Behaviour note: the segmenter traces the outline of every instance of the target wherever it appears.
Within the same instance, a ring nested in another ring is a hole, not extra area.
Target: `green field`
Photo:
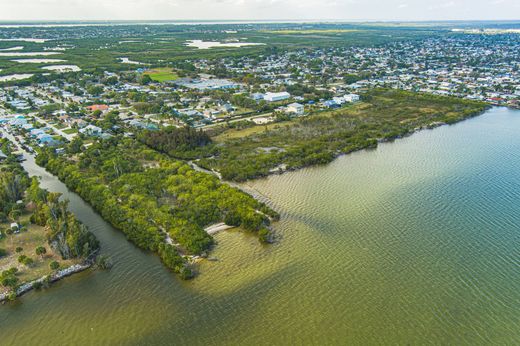
[[[152,80],[158,82],[163,83],[161,82],[172,81],[177,79],[180,77],[170,68],[157,68],[145,72],[144,74],[149,75]]]
[[[63,130],[64,133],[69,134],[73,134],[78,132],[78,130],[73,128],[70,128]]]

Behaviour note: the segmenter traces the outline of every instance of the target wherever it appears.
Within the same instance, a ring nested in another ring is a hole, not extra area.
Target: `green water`
[[[202,263],[199,277],[190,282],[181,282],[161,265],[156,257],[140,251],[109,226],[75,195],[68,193],[73,211],[100,237],[104,252],[112,254],[116,266],[109,272],[87,272],[67,279],[42,292],[31,292],[16,303],[0,306],[0,344],[30,345],[35,343],[61,345],[143,344],[277,345],[298,344],[436,344],[470,345],[493,344],[509,345],[520,344],[520,111],[496,108],[479,117],[454,125],[421,132],[393,143],[383,144],[376,150],[360,152],[341,158],[326,166],[306,169],[253,182],[248,185],[264,196],[283,216],[275,226],[278,242],[263,248],[254,237],[234,232],[217,234],[218,245],[213,253],[220,261]],[[42,175],[44,187],[66,193],[64,186],[29,161],[25,164],[33,174]]]

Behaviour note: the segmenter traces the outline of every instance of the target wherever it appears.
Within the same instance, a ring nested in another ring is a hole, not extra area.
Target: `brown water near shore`
[[[84,272],[61,281],[47,290],[30,292],[15,303],[0,306],[0,335],[3,343],[21,345],[40,343],[92,345],[107,344],[169,345],[174,344],[246,344],[263,345],[312,344],[446,344],[467,345],[520,343],[520,147],[520,111],[496,108],[479,117],[453,125],[425,131],[369,151],[363,151],[339,158],[329,165],[306,169],[252,182],[247,185],[267,198],[283,217],[274,226],[278,241],[272,245],[261,245],[255,237],[231,230],[216,234],[218,244],[212,254],[219,261],[202,263],[199,276],[194,281],[182,282],[164,268],[156,256],[140,251],[106,223],[86,204],[54,178],[29,161],[24,164],[32,174],[42,175],[42,187],[67,194],[73,212],[96,233],[102,244],[104,254],[111,254],[115,264],[111,271]]]

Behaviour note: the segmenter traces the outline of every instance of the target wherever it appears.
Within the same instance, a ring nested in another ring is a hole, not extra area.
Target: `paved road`
[[[59,129],[54,126],[50,124],[45,120],[37,116],[36,113],[32,113],[28,115],[35,117],[34,118],[39,122],[45,124],[45,126],[50,128],[58,134],[63,137],[70,141],[76,136],[77,136],[77,133],[68,134]]]

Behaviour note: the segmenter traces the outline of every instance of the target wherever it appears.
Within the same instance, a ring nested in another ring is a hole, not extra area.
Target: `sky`
[[[43,21],[54,20],[232,20],[297,20],[396,21],[459,20],[520,20],[520,0],[334,0],[330,1],[324,0],[0,0],[0,20],[6,21],[29,20]]]

